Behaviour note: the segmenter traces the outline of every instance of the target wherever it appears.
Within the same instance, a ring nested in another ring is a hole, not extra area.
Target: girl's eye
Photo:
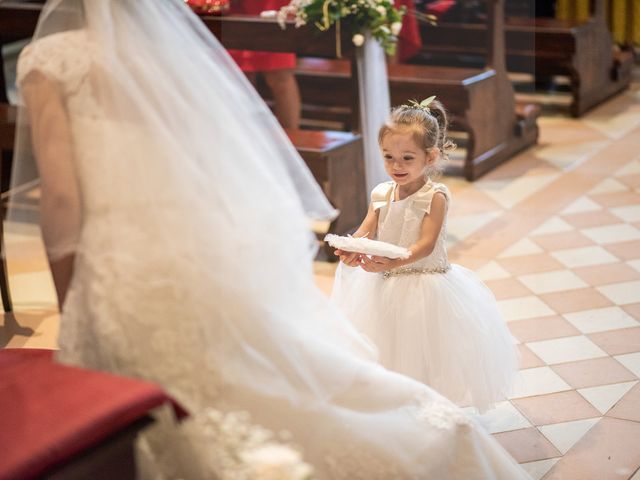
[[[414,159],[415,158],[410,156],[407,156],[403,157],[403,160],[408,161],[410,161]]]
[[[392,156],[387,154],[388,155],[384,155],[384,159],[387,160],[391,160],[392,158]]]

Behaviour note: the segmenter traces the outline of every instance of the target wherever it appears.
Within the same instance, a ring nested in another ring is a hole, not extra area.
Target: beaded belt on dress
[[[445,273],[452,267],[448,263],[445,265],[440,267],[428,268],[400,268],[400,269],[382,272],[383,279],[387,279],[394,276],[409,275],[432,274],[438,274]]]

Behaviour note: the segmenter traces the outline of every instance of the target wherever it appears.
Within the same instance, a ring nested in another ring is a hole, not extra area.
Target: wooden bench
[[[538,135],[538,129],[536,121],[539,110],[532,106],[517,106],[512,86],[507,76],[504,61],[504,44],[502,8],[503,0],[493,0],[490,5],[489,28],[484,27],[485,43],[491,44],[485,68],[469,68],[392,64],[388,68],[392,105],[404,104],[410,99],[422,99],[434,94],[443,102],[452,115],[452,130],[464,131],[468,136],[463,172],[466,179],[473,180],[510,158],[516,153],[536,143]],[[307,108],[303,113],[317,120],[327,120],[344,121],[351,101],[349,62],[314,58],[301,58],[296,72],[303,98],[313,99],[313,110]]]
[[[612,38],[605,21],[604,0],[594,0],[593,14],[587,22],[575,22],[544,18],[508,17],[505,26],[507,71],[532,74],[539,80],[561,75],[569,77],[572,100],[570,107],[570,114],[577,117],[630,85],[633,54],[627,50],[614,52]],[[461,66],[478,64],[487,51],[486,25],[478,23],[453,23],[422,24],[423,49],[421,53],[412,59],[412,63],[431,65]]]

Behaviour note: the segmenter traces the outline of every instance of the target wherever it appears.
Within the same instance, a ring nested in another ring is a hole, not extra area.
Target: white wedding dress
[[[81,198],[82,223],[75,251],[74,276],[61,314],[58,361],[158,382],[194,416],[173,434],[171,425],[149,445],[156,478],[213,478],[208,458],[212,453],[207,441],[206,408],[249,411],[253,421],[275,431],[288,430],[319,479],[372,480],[407,479],[514,480],[528,477],[508,454],[484,431],[449,402],[426,386],[377,366],[370,347],[314,286],[307,232],[286,216],[301,211],[297,199],[282,187],[273,168],[243,167],[242,146],[224,128],[235,103],[223,96],[211,109],[212,146],[209,158],[180,158],[180,151],[167,151],[157,145],[171,145],[171,132],[161,139],[133,120],[107,110],[95,95],[94,80],[100,75],[102,58],[82,30],[49,35],[31,44],[21,54],[18,67],[18,84],[36,69],[57,85],[70,124],[74,166]],[[238,185],[231,194],[226,185]],[[177,121],[175,129],[188,126]],[[162,111],[162,98],[155,107]],[[183,186],[184,177],[193,181]]]

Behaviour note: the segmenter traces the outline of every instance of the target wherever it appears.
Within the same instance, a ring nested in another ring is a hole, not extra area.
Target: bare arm
[[[370,258],[363,256],[362,261],[362,268],[371,272],[380,272],[404,266],[415,262],[431,254],[435,246],[444,222],[446,211],[446,198],[444,194],[440,193],[436,193],[432,200],[429,214],[425,215],[421,227],[421,231],[419,239],[409,249],[412,255],[406,259],[389,259],[385,257],[380,257],[374,256]]]
[[[78,186],[73,164],[73,154],[70,129],[67,114],[61,99],[57,85],[38,71],[31,71],[21,84],[22,92],[29,114],[33,147],[40,177],[41,193],[41,228],[60,308],[61,310],[73,272],[75,244],[80,230],[80,204]]]

